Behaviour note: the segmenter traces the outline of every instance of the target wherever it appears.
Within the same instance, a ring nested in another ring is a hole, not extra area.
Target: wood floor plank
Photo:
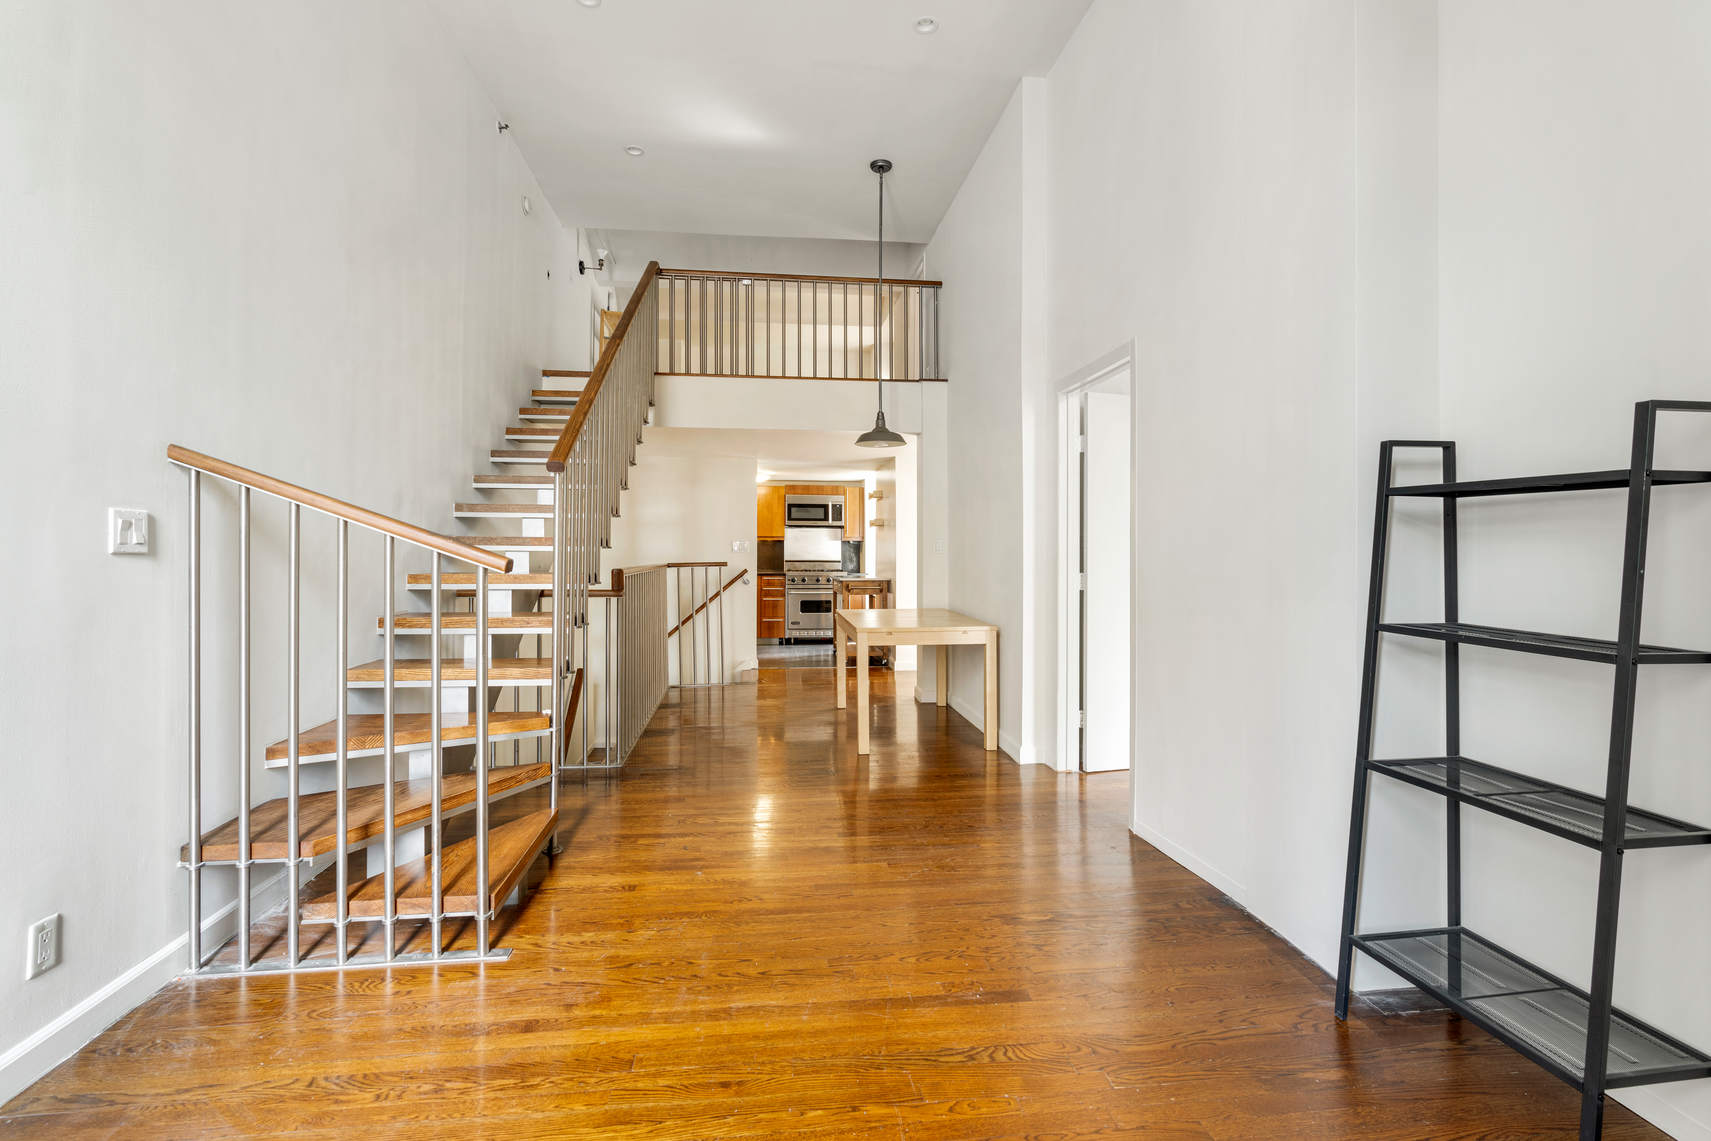
[[[1299,953],[1180,866],[1128,834],[1124,774],[1063,775],[984,753],[980,733],[950,710],[892,701],[893,678],[877,672],[873,754],[858,759],[851,724],[832,710],[831,669],[765,671],[753,685],[670,693],[623,772],[561,783],[558,855],[522,908],[500,913],[509,962],[279,978],[191,979],[170,986],[0,1111],[0,1137],[458,1136],[903,1141],[1112,1141],[1273,1141],[1573,1138],[1575,1093],[1480,1031],[1442,1011],[1395,1015],[1359,1002],[1346,1025],[1331,1017],[1331,980]],[[1664,1135],[1612,1104],[1608,1141],[1660,1141]],[[546,809],[545,787],[506,799],[501,823]]]

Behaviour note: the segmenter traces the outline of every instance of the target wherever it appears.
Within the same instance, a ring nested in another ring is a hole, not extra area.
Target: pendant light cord
[[[876,354],[875,362],[876,380],[879,389],[878,410],[883,418],[883,381],[881,370],[883,361],[882,340],[883,323],[881,314],[884,285],[883,269],[884,251],[883,247],[884,219],[883,199],[884,195],[884,170],[879,171],[878,233],[878,281],[876,287]]]

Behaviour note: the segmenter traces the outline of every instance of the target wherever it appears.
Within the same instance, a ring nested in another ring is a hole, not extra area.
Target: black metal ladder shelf
[[[1457,482],[1453,441],[1398,441],[1381,443],[1336,1002],[1338,1019],[1348,1015],[1354,951],[1358,949],[1581,1091],[1580,1141],[1595,1141],[1601,1134],[1606,1089],[1711,1076],[1711,1056],[1614,1008],[1612,998],[1623,856],[1630,849],[1711,844],[1711,828],[1634,807],[1627,803],[1639,666],[1711,663],[1711,652],[1645,644],[1639,641],[1651,491],[1655,486],[1711,483],[1711,471],[1660,470],[1652,467],[1660,412],[1711,412],[1711,402],[1653,400],[1636,404],[1630,468],[1532,477]],[[1608,640],[1462,623],[1458,614],[1457,503],[1465,497],[1625,489],[1627,493],[1623,570],[1617,638]],[[1599,796],[1465,757],[1460,742],[1459,649],[1467,645],[1585,660],[1614,666],[1613,700],[1605,792]],[[1460,808],[1466,804],[1601,852],[1589,989],[1578,988],[1470,930],[1462,924]],[[1375,773],[1442,795],[1446,802],[1447,916],[1442,926],[1410,931],[1356,933],[1368,786]],[[1379,647],[1382,634],[1439,641],[1445,645],[1445,756],[1375,760],[1371,754]],[[1439,498],[1443,505],[1443,619],[1435,622],[1387,622],[1382,615],[1391,503],[1394,498]],[[1422,448],[1442,453],[1442,483],[1391,486],[1394,452]]]

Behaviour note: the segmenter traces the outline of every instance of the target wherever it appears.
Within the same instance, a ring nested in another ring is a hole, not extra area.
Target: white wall
[[[1694,0],[1559,5],[1537,0],[1492,4],[1446,0],[1441,5],[1440,293],[1443,422],[1467,477],[1627,466],[1633,402],[1650,397],[1711,400],[1711,341],[1705,333],[1711,278],[1711,8]],[[1614,638],[1620,577],[1623,495],[1613,491],[1500,504],[1469,503],[1462,508],[1462,613],[1469,620]],[[1463,652],[1464,740],[1469,755],[1584,788],[1603,790],[1611,697],[1608,667]],[[1711,995],[1702,952],[1711,937],[1711,865],[1702,853],[1631,851],[1626,860],[1616,991],[1618,1004],[1699,1046],[1711,1045]],[[1574,981],[1589,980],[1596,854],[1475,813],[1467,813],[1468,921]],[[1711,718],[1705,673],[1657,669],[1641,674],[1631,789],[1634,804],[1697,821],[1711,820],[1711,772],[1704,760]],[[1654,500],[1645,600],[1647,640],[1711,646],[1704,568],[1711,549],[1711,502],[1696,489],[1664,490]],[[1619,1096],[1678,1136],[1711,1137],[1711,1081],[1625,1091]],[[1711,466],[1711,424],[1701,415],[1666,417],[1660,467]]]
[[[769,273],[872,277],[877,271],[877,244],[872,241],[768,237],[651,231],[598,229],[587,231],[593,245],[611,249],[612,257],[602,278],[628,288],[636,282],[649,261],[657,260],[663,268],[747,271]],[[919,261],[923,247],[918,244],[886,241],[885,270],[887,278],[909,277]]]
[[[1139,763],[1134,778],[1134,828],[1241,901],[1324,964],[1334,962],[1358,677],[1373,464],[1378,436],[1423,408],[1429,423],[1407,423],[1412,435],[1435,430],[1434,361],[1415,358],[1434,338],[1433,313],[1409,302],[1433,289],[1432,224],[1432,37],[1418,40],[1419,7],[1316,0],[1277,4],[1097,1],[1045,80],[1024,82],[928,249],[930,272],[946,280],[943,334],[949,361],[952,518],[948,605],[994,616],[1018,657],[1003,656],[1000,732],[1021,736],[1019,756],[1055,761],[1056,389],[1091,365],[1132,350],[1135,375]],[[1412,859],[1412,879],[1393,892],[1422,907],[1437,903],[1436,861]],[[1425,170],[1428,190],[1358,215],[1364,194]],[[1438,732],[1423,698],[1406,701],[1386,740]],[[1401,859],[1380,843],[1370,861],[1382,874]]]
[[[639,449],[621,505],[622,515],[614,521],[611,548],[601,553],[603,573],[609,581],[611,568],[673,562],[729,562],[726,571],[682,571],[683,613],[720,585],[712,577],[730,578],[743,568],[753,571],[757,521],[755,500],[756,466],[752,458],[721,456],[654,456],[645,441]],[[748,582],[735,585],[724,597],[724,661],[728,676],[753,666],[756,658],[756,582],[752,574]],[[748,543],[747,552],[732,552],[733,540]],[[679,659],[673,657],[673,680]],[[702,628],[698,626],[694,638],[702,638]],[[718,670],[717,654],[711,664]]]
[[[1020,760],[1026,747],[1021,736],[1024,570],[1022,517],[1016,508],[1024,493],[1021,467],[1024,239],[1022,178],[1025,161],[1025,84],[1012,98],[927,248],[928,269],[948,283],[940,303],[941,354],[948,377],[946,455],[953,508],[947,515],[947,605],[999,626],[999,746]],[[976,725],[983,721],[983,669],[977,648],[954,650],[951,702]],[[917,684],[929,694],[936,680],[929,669]]]
[[[184,834],[185,476],[164,460],[174,441],[412,520],[454,531],[449,511],[550,354],[576,351],[575,332],[556,328],[563,285],[575,274],[573,246],[456,50],[404,0],[352,5],[325,0],[280,4],[207,0],[150,6],[68,0],[8,7],[0,43],[0,293],[0,450],[12,488],[35,506],[11,512],[0,584],[14,602],[0,692],[0,858],[15,872],[0,899],[0,945],[12,963],[29,921],[64,913],[64,964],[28,984],[13,967],[0,973],[0,1099],[7,1096],[181,966],[185,876],[173,866]],[[208,492],[208,751],[218,761],[237,732],[219,686],[231,676],[230,494]],[[255,744],[284,735],[282,617],[257,618]],[[104,554],[105,509],[117,503],[155,513],[154,554],[120,559]],[[352,587],[353,652],[373,657],[380,582],[373,550],[362,549]],[[305,633],[306,718],[327,717],[334,685],[331,629]],[[257,598],[282,599],[279,512],[258,501]],[[306,524],[306,615],[326,615],[328,533]],[[209,817],[233,799],[230,772],[207,786]],[[208,910],[220,907],[226,881],[209,876]]]

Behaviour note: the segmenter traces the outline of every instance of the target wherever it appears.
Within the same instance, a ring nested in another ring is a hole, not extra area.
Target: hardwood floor
[[[876,672],[872,757],[857,760],[853,723],[832,710],[831,670],[763,670],[756,685],[672,693],[623,775],[567,783],[560,803],[564,852],[522,909],[499,924],[516,955],[506,964],[174,983],[0,1111],[0,1136],[66,1138],[256,1136],[330,1137],[1040,1139],[1572,1138],[1577,1110],[1572,1091],[1487,1036],[1443,1013],[1396,1015],[1361,1006],[1345,1027],[1333,1019],[1330,979],[1219,893],[1125,832],[1125,775],[1062,776],[983,753],[980,734],[947,709],[890,701],[891,675]],[[1664,1137],[1613,1104],[1606,1138]]]

